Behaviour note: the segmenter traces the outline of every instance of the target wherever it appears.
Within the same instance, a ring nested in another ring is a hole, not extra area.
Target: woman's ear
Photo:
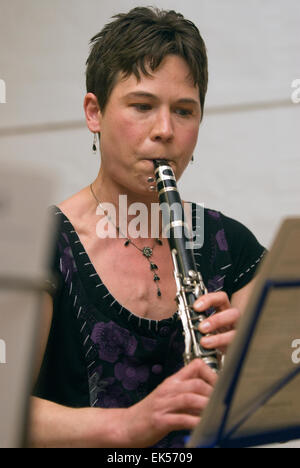
[[[86,121],[87,125],[91,132],[96,133],[100,133],[101,131],[101,113],[97,97],[92,93],[88,93],[85,97],[84,102],[84,112],[85,110]]]

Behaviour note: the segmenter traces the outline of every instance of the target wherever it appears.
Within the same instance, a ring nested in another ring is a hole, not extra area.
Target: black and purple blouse
[[[72,224],[58,207],[52,206],[50,211],[57,221],[58,226],[53,260],[52,271],[57,280],[57,286],[53,285],[53,319],[45,356],[39,378],[34,392],[36,396],[70,407],[90,407],[113,408],[130,407],[145,397],[167,377],[173,374],[183,366],[184,343],[182,333],[182,326],[177,314],[170,318],[159,321],[142,318],[134,315],[117,301],[102,282],[87,254]],[[232,294],[250,282],[265,252],[252,233],[242,224],[216,211],[204,209],[204,245],[194,250],[195,258],[209,292],[224,290],[231,299]],[[186,430],[169,434],[155,447],[183,447]],[[196,227],[196,205],[192,203],[193,227]]]

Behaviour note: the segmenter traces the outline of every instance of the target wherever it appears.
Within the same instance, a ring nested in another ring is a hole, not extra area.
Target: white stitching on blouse
[[[224,270],[230,267],[231,266],[233,265],[231,264],[229,264],[223,267],[221,267],[221,270]]]
[[[85,346],[87,341],[88,340],[90,335],[87,335],[84,341],[83,345]]]
[[[241,273],[234,281],[235,284],[240,279],[247,273],[252,269],[260,262],[262,258],[265,254],[266,251],[264,251],[260,257],[246,270],[244,271],[246,272]]]
[[[158,332],[159,324],[158,320],[147,319],[149,324],[149,330],[151,330],[152,325],[155,321],[155,326],[156,332]],[[82,242],[81,241],[76,231],[71,229],[70,233],[75,233],[79,239],[73,242],[74,244],[78,244]],[[111,308],[117,301],[113,297],[109,291],[103,298],[110,296],[114,299],[110,306]],[[70,290],[69,291],[69,295],[71,295],[73,287],[73,284],[71,280]],[[80,307],[77,316],[77,320],[79,318],[83,307]],[[63,267],[62,262],[62,258],[60,258],[60,269],[62,273]],[[79,253],[79,255],[88,255],[85,250]],[[135,316],[131,313],[129,313],[128,321]],[[106,286],[102,283],[96,284],[96,288],[103,286]],[[140,327],[141,326],[143,318],[139,318],[138,322]],[[124,308],[122,305],[118,314],[121,315]],[[85,327],[86,321],[81,328],[80,333],[82,333]],[[93,265],[92,262],[88,262],[83,265],[86,266]],[[68,270],[65,280],[67,280],[70,274],[70,270]],[[74,300],[73,307],[77,304],[77,295]],[[98,276],[97,272],[88,276],[91,277]],[[84,341],[84,345],[85,345],[90,335],[88,335]],[[71,224],[70,220],[65,220],[64,223]],[[195,253],[195,255],[202,256],[202,253]],[[86,357],[92,348],[91,346],[86,355]],[[64,214],[60,210],[57,214]],[[198,268],[200,266],[197,264]]]

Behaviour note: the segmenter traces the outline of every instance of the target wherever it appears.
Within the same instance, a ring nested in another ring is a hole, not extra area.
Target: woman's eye
[[[182,109],[180,108],[176,110],[176,113],[181,116],[185,117],[191,115],[192,113],[192,111],[188,109]]]
[[[141,112],[145,112],[149,110],[151,110],[151,106],[150,104],[146,104],[136,103],[138,104],[133,104],[132,106],[137,109],[137,110]]]

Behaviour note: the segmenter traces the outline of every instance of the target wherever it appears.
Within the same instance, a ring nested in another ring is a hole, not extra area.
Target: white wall
[[[300,105],[291,102],[291,82],[300,77],[300,4],[298,0],[252,0],[248,3],[237,0],[198,0],[174,1],[160,0],[151,3],[159,7],[178,10],[196,23],[206,41],[209,59],[210,79],[206,111],[199,138],[194,166],[187,170],[181,182],[182,197],[204,203],[242,221],[253,230],[261,242],[268,246],[281,219],[286,215],[299,214],[300,198],[299,177],[300,173],[299,140]],[[23,161],[32,161],[57,170],[59,181],[57,196],[53,202],[57,203],[89,183],[98,172],[99,162],[91,153],[92,137],[84,125],[82,105],[84,95],[85,63],[89,49],[88,41],[116,13],[138,5],[149,5],[150,1],[126,0],[110,2],[98,0],[54,0],[50,2],[34,0],[0,0],[0,78],[6,82],[6,104],[0,104],[0,157]]]

